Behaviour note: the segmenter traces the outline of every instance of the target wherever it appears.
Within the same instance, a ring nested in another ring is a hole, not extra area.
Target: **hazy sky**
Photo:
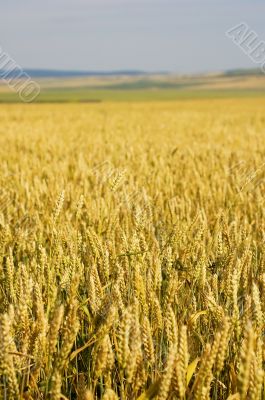
[[[265,40],[265,0],[259,0],[22,0],[2,0],[0,4],[0,46],[7,52],[23,67],[92,70],[137,69],[152,71],[157,70],[164,70],[180,72],[200,72],[240,67],[253,67],[252,61],[225,36],[225,31],[242,21],[247,22],[250,27],[258,33],[261,40]]]

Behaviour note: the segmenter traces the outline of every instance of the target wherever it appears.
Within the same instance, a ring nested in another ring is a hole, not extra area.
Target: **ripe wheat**
[[[0,106],[0,153],[1,160],[0,237],[0,400],[93,399],[116,400],[178,399],[182,400],[263,399],[264,389],[265,341],[264,337],[265,255],[264,173],[265,137],[264,100],[229,100],[147,104],[129,104]],[[98,166],[111,165],[116,175],[103,173]]]

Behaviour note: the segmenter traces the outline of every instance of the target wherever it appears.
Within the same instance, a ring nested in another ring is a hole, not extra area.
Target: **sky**
[[[22,0],[0,0],[0,47],[14,58],[18,64],[24,68],[45,68],[52,69],[101,71],[131,69],[150,71],[167,71],[179,73],[195,73],[217,71],[236,68],[252,68],[256,65],[224,34],[227,30],[243,21],[247,23],[252,30],[256,31],[260,39],[265,41],[265,26],[264,22],[265,0]]]

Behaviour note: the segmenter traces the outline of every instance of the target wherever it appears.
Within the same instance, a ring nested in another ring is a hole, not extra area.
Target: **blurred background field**
[[[265,96],[265,75],[257,70],[238,70],[202,75],[189,75],[183,76],[164,73],[150,74],[138,71],[121,71],[102,74],[85,73],[58,71],[46,71],[28,70],[29,76],[40,84],[41,92],[35,102],[86,102],[119,101],[160,101],[164,100],[168,101],[192,99],[198,99],[252,97],[261,97]],[[0,82],[0,103],[20,102],[19,95],[11,90],[6,84]]]

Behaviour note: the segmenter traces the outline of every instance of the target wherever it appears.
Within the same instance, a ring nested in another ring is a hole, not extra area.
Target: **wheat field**
[[[265,158],[265,99],[228,99],[154,103],[136,103],[0,105],[0,121],[1,192],[0,197],[0,400],[59,400],[116,400],[180,399],[184,400],[265,399],[264,371],[265,355],[265,258],[264,162]]]

